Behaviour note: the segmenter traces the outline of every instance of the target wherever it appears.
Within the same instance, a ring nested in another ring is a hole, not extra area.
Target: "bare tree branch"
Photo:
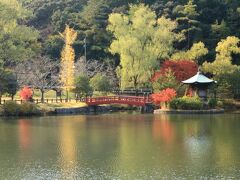
[[[59,77],[58,73],[59,63],[50,59],[49,58],[44,56],[42,57],[38,57],[34,59],[17,64],[15,68],[15,72],[17,77],[18,83],[21,87],[25,86],[29,86],[40,90],[42,94],[42,99],[43,101],[43,96],[45,91],[50,90],[55,88],[59,88],[60,84],[59,83]]]

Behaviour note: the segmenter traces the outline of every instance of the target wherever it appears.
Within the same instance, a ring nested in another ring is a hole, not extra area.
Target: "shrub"
[[[235,101],[232,99],[225,99],[222,101],[224,109],[230,109],[228,110],[232,109],[230,110],[235,109],[236,109]]]
[[[10,116],[13,115],[17,115],[19,114],[20,104],[19,106],[16,102],[12,101],[7,101],[3,106],[3,111],[4,115]]]
[[[21,105],[16,103],[12,101],[7,101],[3,106],[3,111],[4,115],[9,116],[26,115],[36,115],[41,113],[36,104],[28,102],[25,102],[22,104]]]
[[[221,101],[217,101],[217,107],[221,107],[219,108],[223,107],[223,102]]]
[[[22,100],[28,101],[32,99],[33,93],[33,91],[28,87],[24,87],[20,92],[20,96]]]
[[[173,109],[181,109],[183,102],[182,98],[175,98],[177,99],[173,99],[170,103],[170,108]]]
[[[36,104],[28,102],[24,102],[24,103],[20,105],[19,112],[20,115],[34,115],[39,114],[41,113]]]
[[[217,104],[217,100],[215,98],[211,98],[210,100],[209,98],[208,104],[209,108],[216,108]]]
[[[170,102],[170,108],[175,109],[192,110],[199,110],[203,108],[203,104],[200,98],[196,96],[197,97],[189,97],[185,96],[183,97],[174,99],[174,100]]]

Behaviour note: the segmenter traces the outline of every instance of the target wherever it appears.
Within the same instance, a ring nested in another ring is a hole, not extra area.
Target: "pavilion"
[[[198,71],[196,75],[184,81],[181,82],[184,84],[188,84],[189,86],[188,90],[186,91],[185,95],[192,96],[199,96],[201,99],[206,100],[207,98],[207,91],[210,85],[217,83],[217,82],[205,76],[199,71]]]

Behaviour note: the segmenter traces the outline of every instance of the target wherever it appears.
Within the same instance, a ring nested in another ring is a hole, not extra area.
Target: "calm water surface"
[[[14,180],[17,179],[90,179],[127,179],[131,180],[140,179],[240,179],[240,115],[229,114],[223,115],[204,115],[200,116],[184,115],[156,115],[124,114],[113,114],[109,115],[85,116],[69,116],[26,118],[8,120],[0,119],[0,179]]]

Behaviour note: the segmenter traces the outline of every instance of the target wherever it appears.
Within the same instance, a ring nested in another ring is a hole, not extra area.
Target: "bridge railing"
[[[78,102],[83,102],[88,104],[93,103],[98,103],[102,104],[107,103],[115,103],[113,102],[120,103],[134,102],[139,103],[151,103],[151,99],[149,97],[145,96],[146,97],[140,96],[105,96],[101,97],[88,97],[84,98],[68,99],[56,99],[52,98],[52,99],[45,98],[43,102],[41,99],[33,99],[32,102],[37,104],[40,103],[57,103]],[[13,100],[14,102],[18,103],[16,104],[21,104],[25,102],[26,101],[20,100]],[[3,101],[0,101],[1,104],[4,104],[12,100],[2,100]]]
[[[107,96],[103,97],[96,97],[92,98],[92,97],[87,98],[83,98],[78,101],[85,102],[88,104],[102,104],[107,103],[105,104],[112,103],[123,103],[128,104],[129,101],[129,104],[134,104],[134,103],[138,104],[139,103],[143,104],[147,103],[151,103],[151,99],[148,97],[131,96]]]

